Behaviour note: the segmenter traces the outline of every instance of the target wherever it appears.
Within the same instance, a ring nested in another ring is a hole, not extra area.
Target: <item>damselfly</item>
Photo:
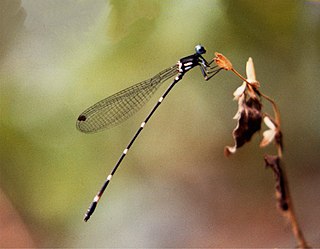
[[[139,110],[150,98],[163,82],[175,76],[173,81],[141,124],[139,128],[122,153],[114,167],[106,179],[102,187],[94,198],[83,219],[87,222],[93,213],[100,199],[108,185],[111,179],[117,170],[122,161],[146,124],[167,95],[171,91],[175,84],[182,79],[186,72],[197,66],[199,66],[205,80],[208,80],[220,71],[222,69],[211,65],[213,61],[208,62],[201,56],[207,52],[202,45],[196,45],[194,54],[181,58],[175,65],[166,69],[149,79],[136,84],[102,100],[85,110],[77,119],[76,126],[81,132],[88,133],[92,133],[117,125],[131,116]]]

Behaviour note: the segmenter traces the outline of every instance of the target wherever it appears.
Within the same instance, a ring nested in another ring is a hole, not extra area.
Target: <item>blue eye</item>
[[[197,54],[205,54],[206,52],[205,48],[201,45],[197,45],[196,47],[195,45],[195,50]]]

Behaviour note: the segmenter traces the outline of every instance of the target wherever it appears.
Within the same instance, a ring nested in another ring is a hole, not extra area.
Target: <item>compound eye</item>
[[[195,48],[196,53],[199,54],[205,54],[206,52],[205,48],[201,45],[197,45]]]

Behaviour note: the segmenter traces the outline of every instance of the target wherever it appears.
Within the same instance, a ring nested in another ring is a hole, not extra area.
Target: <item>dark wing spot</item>
[[[82,115],[81,114],[78,118],[78,121],[85,121],[87,119],[86,116]]]

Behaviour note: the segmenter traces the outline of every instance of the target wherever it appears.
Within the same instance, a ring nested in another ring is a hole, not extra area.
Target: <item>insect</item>
[[[138,129],[122,153],[116,164],[107,177],[102,187],[94,198],[85,215],[84,220],[88,221],[95,209],[100,199],[108,185],[127,153],[145,126],[154,113],[175,85],[175,84],[179,82],[188,71],[197,66],[199,66],[205,80],[208,80],[218,73],[222,69],[215,66],[211,66],[213,59],[209,64],[202,55],[206,53],[205,48],[201,45],[196,45],[194,54],[181,58],[176,64],[162,71],[151,78],[136,84],[110,96],[98,102],[84,111],[78,118],[76,122],[77,129],[85,133],[92,133],[115,126],[127,119],[139,110],[151,97],[164,81],[174,77],[172,82],[156,103]]]

